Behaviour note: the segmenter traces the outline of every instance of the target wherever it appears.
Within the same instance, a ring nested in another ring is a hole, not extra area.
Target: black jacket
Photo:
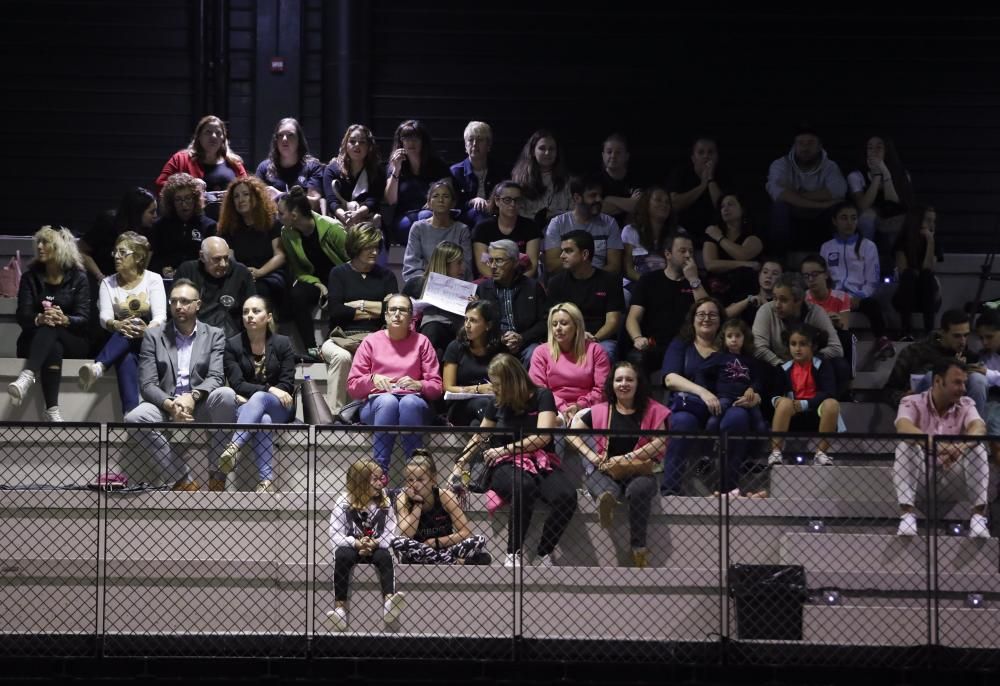
[[[62,283],[56,287],[51,302],[59,307],[69,319],[68,329],[80,335],[84,334],[90,318],[91,295],[87,277],[84,271],[74,268],[66,271]],[[34,322],[36,316],[43,311],[43,304],[45,288],[43,268],[32,268],[23,273],[19,284],[16,318],[23,330],[28,331],[38,328]]]
[[[538,343],[547,338],[547,317],[546,298],[544,290],[537,281],[523,275],[517,275],[511,286],[514,290],[513,304],[514,330],[521,335],[525,344]],[[500,306],[496,286],[493,279],[487,279],[477,286],[477,295],[481,298],[493,302],[500,311]]]
[[[242,318],[242,308],[246,299],[256,294],[254,282],[249,270],[239,262],[231,261],[226,275],[221,278],[214,278],[206,272],[203,263],[199,260],[190,260],[180,265],[176,273],[176,279],[187,278],[196,284],[200,292],[201,306],[198,315],[199,320],[222,329],[227,338],[237,334],[243,329]]]
[[[267,384],[263,385],[256,382],[254,375],[254,368],[248,336],[244,332],[227,338],[225,343],[224,366],[227,380],[231,388],[239,395],[249,399],[255,392],[266,392],[271,385],[293,395],[295,376],[295,358],[290,339],[285,335],[276,334],[268,335],[265,350],[265,372]]]

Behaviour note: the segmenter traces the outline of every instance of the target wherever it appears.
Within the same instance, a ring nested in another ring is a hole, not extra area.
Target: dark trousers
[[[858,304],[857,310],[866,316],[870,323],[872,332],[876,338],[880,338],[886,335],[886,330],[885,319],[880,304],[873,298],[866,298],[861,300]]]
[[[313,311],[319,303],[320,297],[320,290],[316,285],[296,280],[289,292],[289,304],[295,327],[301,339],[304,350],[317,345],[314,327]]]
[[[119,333],[114,333],[94,360],[100,363],[106,368],[115,367],[119,393],[125,415],[139,405],[138,373],[138,357],[141,347],[142,339],[129,339]]]
[[[907,269],[900,273],[898,287],[892,301],[894,306],[900,314],[903,333],[910,332],[913,311],[920,311],[923,316],[925,330],[929,332],[934,329],[935,314],[940,305],[940,296],[933,272],[925,269],[918,270],[912,269]]]
[[[65,358],[85,358],[89,356],[89,342],[86,337],[71,331],[65,327],[40,326],[34,329],[24,330],[17,341],[17,355],[26,359],[25,369],[32,371],[40,381],[46,408],[57,406],[62,362]]]
[[[391,595],[395,592],[394,585],[394,573],[392,557],[388,549],[382,548],[376,549],[371,556],[362,557],[354,547],[342,546],[336,549],[334,557],[334,588],[336,601],[347,601],[348,590],[351,571],[358,563],[371,564],[375,566],[379,575],[381,589],[383,596]]]
[[[535,503],[538,499],[549,505],[550,511],[545,521],[537,552],[539,556],[548,555],[554,550],[577,508],[577,491],[559,468],[540,475],[533,475],[508,463],[495,468],[489,487],[503,498],[511,503],[511,516],[508,538],[508,554],[520,551],[532,516]]]

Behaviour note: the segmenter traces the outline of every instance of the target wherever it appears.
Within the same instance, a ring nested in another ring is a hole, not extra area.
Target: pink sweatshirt
[[[423,334],[411,333],[403,340],[393,341],[385,329],[369,334],[360,344],[354,356],[347,384],[348,393],[355,399],[364,399],[372,394],[384,392],[376,389],[371,381],[372,373],[383,375],[393,380],[406,376],[422,382],[421,396],[428,400],[435,400],[443,395],[443,385],[439,370],[439,365],[433,345]],[[397,390],[394,394],[412,393],[413,391]]]
[[[549,388],[554,395],[557,408],[560,412],[570,405],[577,404],[579,408],[590,407],[603,399],[603,385],[610,372],[610,363],[606,354],[598,343],[589,340],[586,345],[584,363],[579,365],[566,354],[560,354],[558,361],[553,361],[548,344],[544,342],[534,350],[530,365],[529,376],[536,385]]]

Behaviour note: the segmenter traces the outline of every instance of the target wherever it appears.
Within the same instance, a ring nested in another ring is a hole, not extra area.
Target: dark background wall
[[[534,128],[553,127],[573,169],[596,168],[602,138],[612,130],[625,131],[633,145],[633,166],[643,181],[658,181],[686,157],[691,137],[704,130],[720,136],[723,161],[761,207],[768,162],[787,151],[795,122],[808,119],[825,132],[826,148],[847,174],[861,158],[865,136],[881,130],[894,137],[919,195],[937,206],[946,250],[985,251],[995,247],[1000,181],[1000,81],[995,77],[1000,45],[1000,13],[973,15],[868,13],[795,13],[757,9],[639,9],[636,4],[506,2],[502,3],[317,0],[161,0],[156,3],[37,0],[8,11],[0,30],[0,55],[4,61],[2,112],[8,137],[0,181],[5,210],[0,232],[29,234],[42,222],[59,221],[81,232],[131,184],[149,185],[170,153],[187,144],[197,118],[212,111],[230,121],[232,146],[254,165],[266,154],[271,129],[280,116],[296,116],[304,123],[314,153],[326,160],[334,153],[346,122],[365,121],[374,129],[384,150],[398,122],[411,116],[425,120],[444,159],[462,158],[461,130],[469,119],[483,119],[495,127],[495,152],[509,165]],[[284,57],[285,73],[271,74],[271,57]]]

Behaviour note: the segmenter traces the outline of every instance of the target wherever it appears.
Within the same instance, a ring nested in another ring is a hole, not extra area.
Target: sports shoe
[[[102,363],[96,362],[84,364],[79,371],[79,384],[83,391],[90,391],[95,383],[103,374],[104,368]]]
[[[647,550],[643,548],[632,550],[634,567],[642,569],[648,567],[648,561]]]
[[[406,605],[405,596],[398,592],[386,597],[384,604],[384,613],[383,617],[386,624],[391,624],[397,621]]]
[[[829,466],[834,464],[834,460],[823,451],[819,450],[814,453],[814,465],[825,466]]]
[[[911,537],[917,535],[917,519],[915,513],[907,513],[902,516],[897,530],[897,536],[902,536]]]
[[[768,466],[778,465],[783,464],[783,455],[781,451],[775,448],[770,454],[767,462]]]
[[[327,625],[334,631],[342,632],[347,630],[348,626],[346,607],[338,607],[333,610],[326,612]]]
[[[973,514],[969,523],[969,538],[989,538],[990,534],[988,526],[988,520],[985,516],[977,514]]]
[[[509,568],[514,568],[522,566],[522,556],[520,552],[515,553],[507,553],[504,565],[504,567]]]
[[[467,559],[465,563],[466,565],[489,566],[492,562],[492,557],[489,553],[481,552]]]
[[[600,494],[597,500],[598,511],[599,515],[599,521],[602,528],[607,529],[612,528],[614,511],[617,502],[612,493],[605,491]]]
[[[877,340],[875,345],[876,351],[876,356],[878,359],[885,360],[891,357],[895,356],[895,349],[891,340],[887,336],[882,336]]]
[[[219,471],[225,474],[231,473],[235,468],[236,462],[240,451],[240,447],[234,443],[230,443],[219,456]]]
[[[43,411],[46,421],[53,422],[63,422],[65,421],[62,416],[60,410],[58,406],[54,406]]]
[[[547,555],[540,555],[536,558],[535,562],[535,566],[544,567],[554,567],[555,565],[552,559],[551,554]]]
[[[212,492],[223,492],[226,490],[226,486],[227,480],[224,478],[220,479],[216,478],[210,478],[208,483],[209,485],[208,490]]]
[[[14,406],[19,406],[35,381],[35,374],[30,370],[22,370],[17,379],[8,385],[8,393]]]
[[[268,479],[266,479],[258,482],[255,488],[255,493],[275,493],[272,481]]]

